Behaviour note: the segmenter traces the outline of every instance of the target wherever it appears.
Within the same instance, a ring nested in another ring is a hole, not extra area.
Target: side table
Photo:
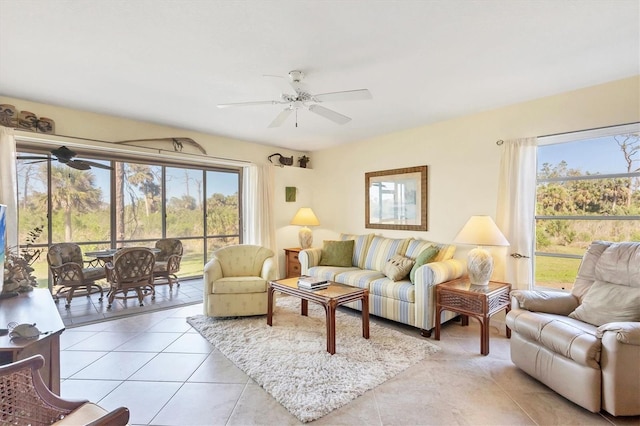
[[[300,277],[301,273],[301,265],[299,261],[298,255],[302,248],[288,248],[284,249],[285,253],[286,267],[286,278]]]
[[[468,325],[468,317],[472,316],[480,322],[481,328],[481,355],[489,355],[489,329],[490,317],[504,309],[508,313],[510,309],[510,298],[511,284],[507,283],[492,281],[486,286],[472,285],[467,278],[446,282],[436,285],[436,303],[435,340],[440,340],[440,319],[443,309],[462,314],[462,326]],[[511,338],[511,330],[506,326],[506,337]]]

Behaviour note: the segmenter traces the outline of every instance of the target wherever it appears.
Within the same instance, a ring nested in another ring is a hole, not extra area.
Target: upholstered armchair
[[[267,248],[254,245],[234,245],[215,250],[211,259],[204,267],[204,315],[214,317],[262,315],[267,313],[267,290],[268,282],[276,279],[277,273],[274,252]]]
[[[118,250],[114,255],[113,260],[106,264],[107,279],[110,284],[110,289],[108,295],[108,304],[107,309],[110,309],[115,298],[121,299],[138,298],[139,306],[143,306],[143,299],[147,294],[151,294],[151,299],[155,300],[154,277],[153,270],[155,262],[155,255],[150,249],[142,247],[132,247]],[[135,291],[134,295],[128,296],[128,291]]]
[[[181,260],[183,253],[183,247],[182,242],[178,239],[162,239],[155,242],[155,247],[161,251],[156,254],[156,258],[154,268],[154,284],[168,284],[171,291],[174,281],[178,286],[180,285],[176,274],[179,272]]]
[[[68,400],[61,398],[49,390],[44,383],[39,372],[44,365],[44,358],[40,355],[35,355],[11,364],[0,366],[0,424],[21,425],[91,425],[118,426],[127,424],[130,414],[128,408],[120,407],[110,412],[95,404],[85,400]]]
[[[66,294],[66,302],[65,307],[70,309],[70,304],[75,292],[79,288],[85,288],[87,297],[91,294],[91,289],[96,288],[100,293],[99,301],[102,301],[104,295],[102,286],[96,283],[97,280],[104,279],[106,275],[104,267],[95,267],[90,264],[85,265],[82,252],[80,246],[74,243],[60,243],[50,246],[47,255],[47,259],[50,271],[53,278],[53,286],[58,288],[53,298],[57,302],[62,294]]]
[[[566,398],[593,412],[604,410],[616,416],[640,415],[640,242],[616,243],[597,241],[591,244],[583,258],[571,293],[512,290],[512,310],[507,314],[506,321],[512,332],[511,343],[511,358],[515,365]]]

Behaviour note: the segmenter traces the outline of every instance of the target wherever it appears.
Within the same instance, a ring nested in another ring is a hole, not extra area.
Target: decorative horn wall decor
[[[116,141],[115,144],[130,144],[134,147],[136,142],[144,142],[167,143],[171,143],[175,152],[182,152],[183,146],[186,145],[190,145],[194,147],[204,154],[207,154],[206,150],[199,144],[191,138],[183,137],[171,137],[169,138],[141,139],[135,140]],[[138,146],[145,147],[145,146],[138,145]]]
[[[283,166],[285,165],[289,166],[293,165],[294,160],[293,156],[289,157],[285,157],[283,156],[279,153],[274,153],[268,157],[268,159],[271,163],[276,164],[272,161],[272,157],[277,156],[279,156],[278,161],[279,161],[279,165]]]

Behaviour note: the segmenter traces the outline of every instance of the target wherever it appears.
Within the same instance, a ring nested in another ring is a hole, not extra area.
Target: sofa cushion
[[[600,281],[596,281],[587,292],[582,302],[574,311],[569,314],[569,317],[583,321],[593,325],[598,326],[612,322],[621,322],[628,321],[635,322],[640,321],[640,289],[623,285],[619,285]]]
[[[451,244],[440,244],[436,246],[440,249],[437,255],[434,260],[434,262],[439,262],[447,260],[452,259],[454,255],[456,250],[456,246]]]
[[[361,288],[365,288],[369,289],[370,283],[375,280],[381,278],[386,278],[382,273],[378,271],[370,270],[352,269],[354,270],[348,270],[338,274],[335,277],[335,281],[339,283],[350,285]]]
[[[338,241],[324,240],[320,262],[320,266],[327,266],[350,267],[352,266],[352,260],[354,245],[354,241],[352,240]]]
[[[327,280],[336,281],[335,277],[339,274],[346,271],[358,271],[361,269],[354,267],[345,267],[323,266],[317,266],[309,268],[308,273],[310,276],[318,278]]]
[[[354,235],[356,234],[346,234],[342,233],[344,234],[340,234],[340,240],[354,240],[355,244],[354,245],[352,262],[352,266],[356,266],[364,270],[364,267],[367,251],[374,234]]]
[[[601,340],[596,337],[597,328],[591,325],[565,316],[552,314],[533,312],[517,309],[511,311],[507,316],[507,326],[525,338],[538,343],[552,351],[583,365],[596,369],[600,369]]]
[[[408,280],[394,281],[387,277],[383,277],[371,281],[369,288],[370,294],[392,299],[413,303],[415,302],[415,286]]]
[[[387,277],[393,281],[398,281],[406,277],[411,270],[415,262],[415,261],[411,259],[404,256],[398,255],[393,255],[386,263],[384,267],[383,272]]]
[[[375,270],[380,272],[383,271],[385,264],[389,258],[396,254],[404,255],[410,239],[394,239],[378,236],[374,236],[370,244],[365,261],[364,269]]]
[[[430,246],[421,252],[417,257],[415,263],[412,268],[409,275],[410,281],[415,284],[415,274],[418,268],[419,268],[425,264],[434,261],[439,251],[439,249],[435,246]]]
[[[416,260],[421,253],[428,248],[436,246],[437,244],[433,242],[429,241],[416,239],[411,239],[408,244],[404,255],[412,259]]]

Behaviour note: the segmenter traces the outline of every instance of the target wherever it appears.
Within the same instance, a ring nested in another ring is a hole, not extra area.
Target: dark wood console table
[[[40,372],[44,381],[52,392],[60,395],[60,335],[65,329],[64,324],[60,316],[51,294],[47,289],[34,289],[34,291],[22,294],[13,298],[0,300],[0,328],[7,328],[8,323],[13,322],[35,324],[40,331],[48,334],[42,334],[39,338],[29,339],[11,339],[8,335],[0,336],[0,365],[8,364],[38,354],[42,355],[46,362]]]

